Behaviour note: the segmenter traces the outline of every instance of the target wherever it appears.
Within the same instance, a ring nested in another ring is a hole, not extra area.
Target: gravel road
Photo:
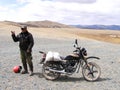
[[[88,56],[97,56],[101,58],[100,60],[96,60],[93,62],[96,62],[101,68],[101,76],[99,80],[95,82],[89,82],[85,80],[84,79],[81,73],[76,73],[69,77],[61,77],[57,80],[53,81],[46,80],[42,75],[41,69],[42,65],[38,64],[40,60],[41,56],[39,53],[39,50],[46,51],[46,52],[50,50],[51,51],[58,51],[61,55],[66,56],[66,55],[71,53],[74,49],[73,47],[74,41],[74,39],[53,39],[39,38],[35,38],[35,44],[33,50],[33,54],[34,72],[34,76],[29,76],[28,74],[22,75],[20,73],[16,74],[12,71],[12,68],[17,65],[21,65],[21,61],[20,59],[18,43],[14,43],[9,35],[9,37],[0,36],[0,90],[120,90],[120,45],[116,44],[112,44],[104,42],[100,42],[95,40],[79,39],[79,45],[86,48],[88,52]]]

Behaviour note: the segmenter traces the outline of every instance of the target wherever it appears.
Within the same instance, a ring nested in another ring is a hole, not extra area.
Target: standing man
[[[28,73],[27,62],[29,67],[30,72],[30,76],[34,75],[33,74],[33,69],[32,54],[32,48],[34,44],[34,40],[32,34],[28,32],[27,27],[28,26],[22,26],[21,29],[21,33],[19,33],[16,37],[15,32],[16,31],[11,31],[12,35],[12,38],[14,42],[18,42],[19,40],[20,53],[23,66],[24,70],[20,73],[23,74],[27,74]]]

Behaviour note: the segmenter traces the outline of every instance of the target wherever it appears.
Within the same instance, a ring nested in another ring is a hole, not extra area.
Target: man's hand
[[[15,31],[11,31],[11,34],[14,35],[15,35]]]

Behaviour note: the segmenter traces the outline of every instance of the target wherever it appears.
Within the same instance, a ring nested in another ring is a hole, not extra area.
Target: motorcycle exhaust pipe
[[[50,69],[48,70],[54,72],[58,73],[67,74],[65,71],[66,70],[60,70],[60,71],[48,68]]]

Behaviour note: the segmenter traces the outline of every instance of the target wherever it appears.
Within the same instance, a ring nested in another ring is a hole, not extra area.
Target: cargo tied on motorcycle
[[[61,60],[60,55],[58,52],[55,52],[49,51],[46,56],[45,62],[43,63],[46,63],[48,61],[57,61]]]

